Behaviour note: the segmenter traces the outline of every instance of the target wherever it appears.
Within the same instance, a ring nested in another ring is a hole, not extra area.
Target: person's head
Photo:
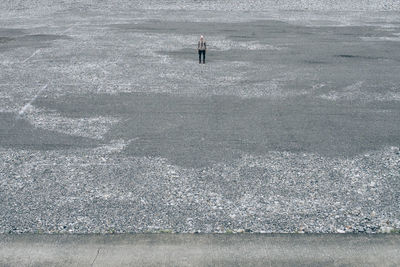
[[[201,41],[205,40],[204,39],[203,35],[201,35],[200,38]]]

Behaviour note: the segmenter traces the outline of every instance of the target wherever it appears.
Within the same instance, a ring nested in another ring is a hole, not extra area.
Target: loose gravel
[[[92,5],[93,1],[67,1],[27,0],[29,1],[0,1],[0,233],[113,233],[136,232],[221,233],[385,233],[400,232],[399,75],[399,22],[400,1],[316,1],[190,1],[104,1]],[[194,48],[199,34],[205,32],[210,45],[207,65],[198,66]]]
[[[346,159],[331,159],[312,154],[281,152],[271,152],[264,156],[254,156],[246,154],[231,164],[218,164],[202,169],[189,169],[170,164],[165,158],[121,157],[119,152],[127,145],[121,141],[109,145],[89,150],[55,151],[40,152],[25,150],[19,151],[2,149],[0,153],[2,160],[0,164],[0,197],[1,233],[15,232],[71,233],[150,232],[182,232],[186,233],[205,232],[247,232],[270,233],[302,232],[323,233],[340,232],[362,233],[390,232],[400,228],[400,195],[398,189],[400,185],[400,154],[397,146]]]

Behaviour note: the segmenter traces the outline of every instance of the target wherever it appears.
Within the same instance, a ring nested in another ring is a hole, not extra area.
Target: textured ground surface
[[[134,1],[104,2],[95,5],[88,1],[70,3],[41,1],[1,1],[0,21],[0,232],[71,232],[75,233],[172,231],[177,232],[390,232],[400,228],[400,19],[399,4],[395,1],[344,1],[339,5],[328,1],[264,2],[204,1],[163,2]],[[199,34],[205,34],[209,47],[206,65],[198,65],[195,47]]]

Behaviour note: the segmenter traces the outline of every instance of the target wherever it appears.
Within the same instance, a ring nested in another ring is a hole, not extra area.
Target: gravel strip
[[[202,169],[191,169],[172,165],[162,158],[119,157],[119,153],[126,144],[116,141],[112,144],[93,150],[49,151],[45,152],[1,150],[0,178],[0,233],[44,232],[49,233],[66,233],[153,232],[168,231],[184,233],[205,232],[253,232],[266,233],[307,232],[320,233],[365,232],[370,233],[395,231],[400,228],[400,157],[399,148],[393,147],[347,159],[330,159],[311,154],[302,154],[283,152],[272,152],[264,156],[254,156],[243,154],[241,158],[230,164],[218,164]]]

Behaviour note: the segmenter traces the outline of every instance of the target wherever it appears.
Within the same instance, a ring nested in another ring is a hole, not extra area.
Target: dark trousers
[[[205,63],[205,57],[206,51],[204,50],[200,50],[198,51],[199,55],[199,63],[201,63],[201,57],[203,54],[203,63]]]

